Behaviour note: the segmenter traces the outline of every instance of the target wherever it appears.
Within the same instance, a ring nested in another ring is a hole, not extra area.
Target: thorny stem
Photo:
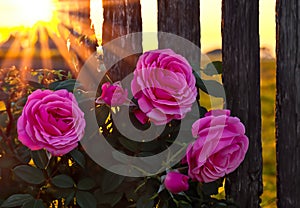
[[[11,106],[10,102],[7,102],[6,100],[5,104],[6,106],[6,110],[8,117],[9,120],[7,125],[5,135],[1,130],[1,135],[5,140],[7,144],[11,150],[12,152],[14,149],[12,145],[11,140],[12,139],[10,135],[12,126],[14,121],[13,115],[11,111]]]
[[[1,128],[0,129],[0,136],[4,139],[6,139],[6,137],[3,132]]]
[[[11,104],[9,102],[5,102],[7,114],[8,114],[9,121],[7,125],[6,132],[6,136],[9,137],[11,130],[14,119],[11,111]]]
[[[6,153],[7,149],[8,149],[5,143],[0,142],[1,150],[2,152]],[[1,136],[3,140],[6,141],[7,139],[6,135],[4,134],[1,128],[0,129],[0,138]]]

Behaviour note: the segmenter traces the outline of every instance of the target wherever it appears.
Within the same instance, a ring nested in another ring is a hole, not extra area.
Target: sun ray
[[[29,17],[36,20],[29,21],[29,19],[25,19],[21,26],[18,26],[19,30],[16,31],[16,36],[13,43],[9,43],[8,51],[4,53],[0,44],[0,66],[4,64],[8,67],[14,65],[22,70],[42,68],[47,69],[60,69],[71,72],[75,77],[81,67],[90,55],[94,52],[96,48],[94,43],[96,39],[93,28],[91,28],[90,11],[90,4],[89,0],[79,1],[81,2],[52,0],[38,0],[46,4],[45,2],[51,2],[51,20],[42,18],[42,16],[36,17]],[[32,4],[35,0],[29,0],[28,5],[24,8],[29,8],[33,9]],[[22,39],[21,34],[24,34],[26,37]],[[15,2],[22,0],[11,0]],[[67,47],[68,42],[72,44]]]
[[[41,55],[43,68],[50,69],[52,68],[52,64],[51,57],[52,59],[51,51],[49,47],[49,37],[46,26],[44,27],[39,30],[39,31],[41,46]]]
[[[3,68],[7,68],[15,65],[16,63],[16,61],[15,61],[18,56],[20,56],[21,51],[21,47],[20,38],[16,33],[15,35],[11,36],[11,40],[7,41],[12,45],[8,46],[1,45],[2,51],[5,50],[7,50],[7,52],[4,51],[3,57],[0,59],[2,63],[0,63],[2,69]]]
[[[21,70],[26,69],[31,69],[33,64],[33,63],[38,64],[35,62],[39,62],[38,57],[34,57],[36,56],[36,49],[39,43],[38,41],[39,39],[38,35],[38,30],[36,26],[33,29],[27,32],[28,33],[28,37],[30,37],[30,40],[27,42],[26,47],[23,47],[19,59],[21,59],[21,62],[19,66],[18,66]]]
[[[80,45],[74,44],[71,47],[71,48],[76,54],[80,60],[87,60],[90,56],[92,53],[88,47],[81,47]],[[77,39],[78,42],[79,40],[81,38],[71,33],[70,36],[70,40],[74,40],[73,41]]]
[[[53,40],[59,52],[65,61],[68,66],[70,70],[73,75],[76,75],[77,73],[74,67],[74,64],[72,63],[72,59],[67,47],[66,42],[62,39],[52,33],[49,33],[49,37]]]

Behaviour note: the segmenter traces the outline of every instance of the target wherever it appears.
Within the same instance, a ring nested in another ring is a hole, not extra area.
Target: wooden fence
[[[260,207],[261,195],[263,193],[262,172],[263,167],[262,162],[261,121],[260,86],[259,26],[259,0],[222,0],[222,54],[224,74],[223,79],[225,89],[227,93],[227,108],[231,109],[233,115],[240,117],[246,127],[246,131],[250,141],[249,150],[243,163],[235,172],[229,175],[226,182],[226,197],[235,201],[242,208],[248,208]],[[300,4],[298,0],[277,0],[276,5],[277,14],[276,18],[277,38],[277,76],[276,117],[277,183],[277,206],[281,208],[300,207],[300,71]],[[158,30],[175,34],[187,39],[200,47],[200,0],[158,0]],[[142,32],[141,4],[139,0],[102,0],[104,11],[103,44],[115,38],[134,32]],[[135,42],[132,47],[141,47],[141,39]],[[159,47],[165,47],[165,42],[159,39]]]

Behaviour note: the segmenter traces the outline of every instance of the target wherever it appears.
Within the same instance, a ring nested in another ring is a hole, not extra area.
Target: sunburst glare
[[[25,0],[27,1],[21,0],[11,0],[6,2],[4,8],[7,8],[6,12],[4,11],[5,14],[3,14],[3,11],[1,16],[4,15],[6,16],[5,20],[6,18],[5,24],[7,24],[7,26],[27,26],[31,27],[32,26],[39,21],[48,22],[50,22],[52,18],[54,9],[54,1],[52,0]]]
[[[72,71],[72,74],[76,74],[80,69],[83,63],[96,49],[96,42],[93,28],[91,28],[90,13],[90,0],[83,0],[76,2],[69,0],[12,0],[8,1],[0,0],[0,19],[6,19],[0,23],[0,68],[7,68],[13,66],[19,69],[61,69],[67,71]],[[71,47],[67,47],[67,43],[71,43]]]

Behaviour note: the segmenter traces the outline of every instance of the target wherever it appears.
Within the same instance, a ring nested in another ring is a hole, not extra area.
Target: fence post
[[[103,12],[104,20],[102,32],[102,43],[105,47],[105,44],[114,39],[128,34],[142,31],[142,26],[141,7],[140,0],[102,0],[103,6]],[[110,78],[114,81],[121,80],[127,75],[134,70],[137,59],[139,55],[137,54],[126,58],[113,66],[108,72]],[[124,39],[124,45],[116,46],[121,48],[103,48],[104,52],[104,63],[111,63],[116,56],[117,50],[123,49],[130,50],[137,49],[142,52],[142,34],[135,36],[135,38],[130,37]]]
[[[260,197],[263,188],[262,183],[262,157],[261,134],[261,115],[260,92],[259,36],[259,0],[222,0],[222,50],[224,74],[223,76],[224,86],[227,93],[227,108],[231,109],[232,115],[239,117],[246,127],[246,133],[249,138],[249,148],[245,160],[239,168],[227,178],[225,190],[227,199],[234,200],[241,208],[252,207],[260,207]]]
[[[300,207],[300,142],[300,59],[300,5],[298,0],[293,0],[287,1],[281,0],[277,0],[276,10],[277,16],[276,15],[277,43],[276,49],[277,57],[277,81],[276,112],[276,132],[277,144],[276,148],[277,154],[277,204],[279,208],[294,207]]]
[[[171,33],[182,37],[192,42],[200,48],[200,0],[188,0],[184,1],[180,0],[158,0],[158,31]],[[198,51],[187,49],[177,49],[177,42],[168,39],[171,37],[167,36],[168,40],[164,39],[166,36],[162,35],[158,35],[159,48],[170,48],[177,52],[179,51],[185,53],[184,56],[188,58],[189,61],[193,63],[193,65],[200,65],[200,49]]]

